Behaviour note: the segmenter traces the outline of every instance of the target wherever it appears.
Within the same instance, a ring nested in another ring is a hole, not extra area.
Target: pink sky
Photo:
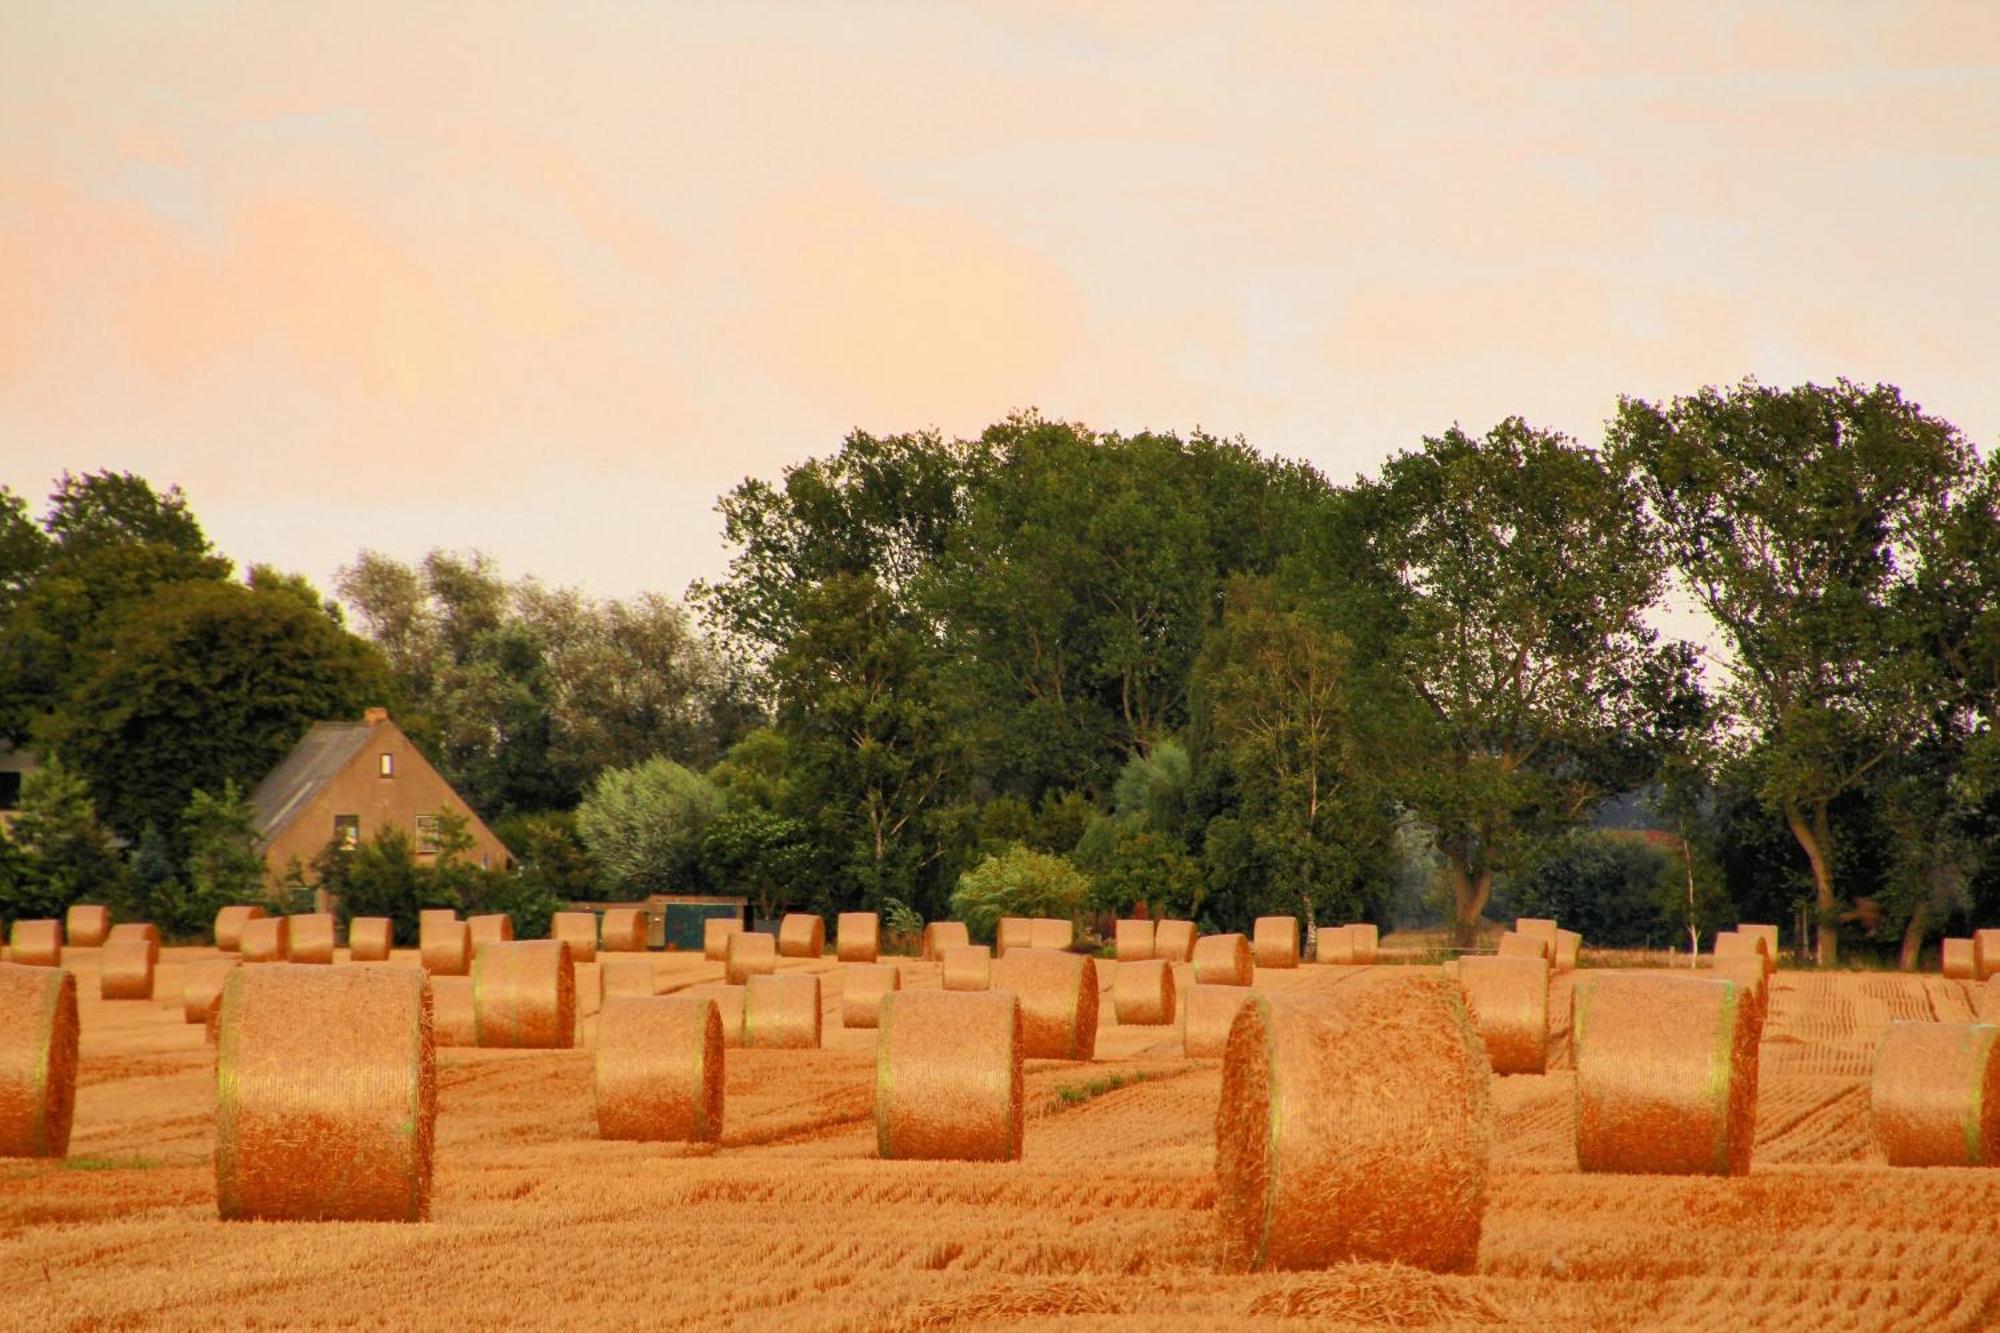
[[[40,502],[56,472],[112,466],[183,485],[220,548],[322,580],[364,546],[411,558],[433,545],[487,549],[506,569],[609,594],[680,590],[723,564],[714,498],[736,481],[833,448],[847,429],[972,431],[1017,406],[1119,430],[1205,427],[1350,477],[1457,420],[1479,430],[1510,412],[1594,441],[1621,391],[1655,398],[1737,378],[1890,380],[1989,448],[2000,434],[2000,13],[1993,4],[1609,5],[1130,6],[1076,18],[1064,4],[236,5],[0,4],[0,481]]]

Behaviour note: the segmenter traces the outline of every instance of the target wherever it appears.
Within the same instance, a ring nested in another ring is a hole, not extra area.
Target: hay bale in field
[[[266,909],[259,905],[238,904],[221,907],[217,912],[213,926],[213,934],[216,948],[225,952],[237,952],[240,948],[242,930],[247,921],[264,918],[267,914]]]
[[[159,946],[144,936],[106,942],[100,954],[100,998],[104,1000],[148,1000],[152,999]]]
[[[901,989],[899,969],[893,964],[871,963],[853,963],[843,966],[842,1021],[845,1028],[870,1029],[877,1027],[881,1003],[886,996]]]
[[[239,958],[245,964],[265,964],[285,962],[288,954],[290,918],[280,916],[249,919],[244,924],[239,942]]]
[[[776,970],[777,951],[775,938],[767,933],[740,931],[728,939],[725,962],[725,979],[731,985],[744,985],[750,976],[774,974]]]
[[[1316,933],[1315,945],[1316,961],[1326,965],[1349,965],[1355,963],[1355,927],[1348,925],[1320,928]]]
[[[1250,986],[1254,980],[1254,967],[1248,942],[1243,935],[1233,933],[1204,937],[1195,944],[1192,961],[1196,984]]]
[[[1150,920],[1118,920],[1114,926],[1115,959],[1119,962],[1145,961],[1154,958],[1155,923]]]
[[[287,920],[285,955],[287,961],[303,964],[330,964],[334,961],[335,947],[335,921],[332,913],[292,914]]]
[[[1349,961],[1356,965],[1372,966],[1376,964],[1379,954],[1379,928],[1371,923],[1353,923],[1344,927],[1348,937]]]
[[[62,923],[56,919],[16,920],[10,930],[10,960],[18,965],[53,968],[62,965]]]
[[[77,948],[100,947],[105,941],[111,928],[110,913],[106,906],[91,904],[75,904],[69,907],[65,917],[65,938],[68,946]]]
[[[468,976],[451,976],[428,974],[433,1000],[433,1022],[436,1045],[443,1047],[475,1047],[479,1044],[472,978]]]
[[[1512,932],[1544,940],[1547,944],[1549,954],[1552,958],[1558,932],[1558,924],[1554,919],[1521,917],[1516,919]]]
[[[1477,1257],[1494,1120],[1485,1061],[1464,1007],[1448,985],[1434,978],[1405,977],[1340,987],[1311,997],[1279,997],[1252,992],[1234,1021],[1224,1056],[1222,1094],[1216,1124],[1217,1224],[1224,1268],[1243,1270],[1320,1268],[1352,1260],[1395,1262],[1440,1272],[1469,1271]]]
[[[0,962],[0,1157],[64,1157],[72,1127],[80,1028],[75,978],[66,969]]]
[[[1018,948],[992,962],[991,989],[1014,992],[1020,1002],[1023,1053],[1025,1057],[1090,1061],[1094,1055],[1100,995],[1094,959],[1061,951]]]
[[[1071,921],[1048,918],[1033,918],[1030,922],[1030,937],[1028,947],[1037,949],[1068,950],[1074,942],[1074,927]]]
[[[1230,1029],[1238,1012],[1253,992],[1248,988],[1237,986],[1214,986],[1197,984],[1186,989],[1179,1004],[1184,1053],[1189,1058],[1219,1059],[1223,1057]]]
[[[500,942],[511,942],[516,938],[511,915],[500,913],[471,916],[467,921],[472,949],[475,957],[483,945]]]
[[[149,923],[125,923],[113,926],[103,942],[107,944],[124,940],[146,940],[151,942],[156,949],[162,945],[161,933],[156,925]]]
[[[1538,936],[1524,935],[1517,932],[1506,932],[1499,939],[1496,955],[1501,958],[1520,959],[1540,959],[1552,962],[1552,941]]]
[[[1171,964],[1162,959],[1116,963],[1112,991],[1116,1022],[1122,1026],[1155,1026],[1174,1024],[1176,1011],[1176,988]]]
[[[952,991],[983,991],[991,988],[992,951],[985,945],[968,945],[949,946],[944,952],[942,960],[942,989]]]
[[[357,917],[350,920],[348,930],[348,947],[351,961],[356,963],[387,962],[390,958],[393,946],[393,921],[386,917]]]
[[[997,922],[993,954],[996,959],[1003,957],[1010,948],[1032,948],[1033,924],[1031,918],[1001,917]]]
[[[1751,935],[1763,941],[1765,963],[1767,975],[1776,972],[1780,947],[1779,934],[1777,926],[1769,924],[1738,923],[1737,933]]]
[[[1154,956],[1172,962],[1191,962],[1197,939],[1197,929],[1191,921],[1167,919],[1156,923],[1154,937]]]
[[[819,958],[824,955],[825,921],[815,913],[790,913],[781,918],[777,939],[777,956],[792,958]]]
[[[1712,947],[1712,957],[1718,959],[1729,957],[1755,957],[1762,967],[1767,960],[1764,942],[1761,937],[1740,931],[1723,931],[1716,934]]]
[[[730,937],[741,932],[743,928],[740,920],[734,917],[711,917],[705,919],[703,925],[703,957],[709,961],[726,961]]]
[[[767,1049],[817,1049],[821,1047],[822,1025],[820,978],[813,973],[751,975],[745,983],[743,1024],[744,1046]]]
[[[1870,1115],[1875,1144],[1891,1167],[2000,1166],[2000,1027],[1978,1024],[1897,1021],[1890,1024],[1877,1049],[1870,1085]]]
[[[968,928],[965,923],[956,921],[941,921],[926,924],[923,933],[923,961],[941,962],[948,949],[970,945]]]
[[[724,1104],[724,1042],[721,1017],[715,1002],[709,998],[616,996],[608,999],[600,1013],[594,1067],[595,1104],[600,1136],[606,1139],[716,1143],[721,1138]]]
[[[1764,969],[1762,955],[1753,951],[1715,957],[1711,963],[1710,974],[1714,979],[1731,981],[1743,988],[1749,1020],[1760,1038],[1767,1013],[1770,979]]]
[[[614,996],[630,996],[651,997],[659,992],[652,960],[648,956],[635,957],[606,957],[598,962],[599,996],[600,1003]]]
[[[641,952],[647,949],[647,920],[645,910],[637,908],[609,908],[602,913],[599,952]]]
[[[1976,980],[1984,981],[2000,972],[2000,929],[1983,929],[1975,931],[1973,937]]]
[[[1456,978],[1486,1050],[1494,1074],[1544,1073],[1547,1059],[1549,965],[1543,957],[1470,957],[1459,958]]]
[[[1255,967],[1278,969],[1296,968],[1299,964],[1299,925],[1295,916],[1268,916],[1255,919],[1252,935],[1253,963]]]
[[[576,1005],[574,967],[566,944],[560,941],[493,941],[483,944],[474,955],[471,972],[478,1046],[492,1048],[567,1049],[574,1044]]]
[[[1990,979],[1974,990],[1973,997],[1977,1022],[1988,1024],[2000,1024],[2000,983]]]
[[[1582,938],[1579,932],[1567,930],[1557,930],[1554,961],[1556,972],[1572,972],[1577,966]]]
[[[1022,1020],[1017,995],[1003,991],[979,993],[912,991],[886,997],[879,1018],[875,1108],[878,1154],[883,1159],[1014,1161],[1021,1157],[1024,1121]]]
[[[845,963],[875,963],[879,957],[881,929],[879,914],[872,912],[841,913],[837,918],[836,945],[836,960]]]
[[[472,953],[469,926],[449,910],[432,909],[420,912],[419,922],[420,930],[419,947],[422,967],[433,976],[464,976],[469,974]]]
[[[1978,980],[1978,971],[1974,940],[1970,938],[1947,938],[1942,941],[1941,952],[1942,975],[1949,979]]]
[[[573,964],[595,963],[598,944],[596,913],[587,911],[566,911],[551,914],[550,937],[570,946]]]
[[[183,989],[183,1015],[186,1024],[208,1023],[213,1014],[228,974],[240,964],[234,959],[200,960],[189,965]]]
[[[1579,1166],[1586,1172],[1740,1175],[1748,1172],[1754,1138],[1758,1048],[1747,993],[1731,981],[1683,976],[1604,974],[1579,982],[1572,998],[1572,1032],[1576,1055],[1576,1141]]]
[[[721,983],[702,983],[679,993],[684,997],[714,1001],[720,1016],[725,1047],[741,1047],[744,1043],[743,1027],[746,986]]]
[[[216,1165],[218,1213],[222,1219],[423,1221],[429,1214],[436,1105],[433,1004],[424,974],[414,969],[275,965],[232,970],[223,991],[217,1064]]]

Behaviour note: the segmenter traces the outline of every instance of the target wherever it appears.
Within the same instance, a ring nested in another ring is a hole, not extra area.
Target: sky
[[[1351,479],[1456,422],[1480,432],[1509,414],[1595,443],[1622,393],[1657,399],[1739,379],[1890,382],[1991,450],[2000,416],[2000,5],[1960,4],[1118,4],[1007,3],[121,4],[0,0],[0,481],[39,504],[59,472],[117,468],[182,486],[219,549],[320,581],[366,547],[411,560],[433,547],[486,550],[504,571],[613,596],[682,590],[726,565],[715,499],[735,483],[832,450],[851,429],[968,434],[1018,408],[1118,431],[1204,428]]]

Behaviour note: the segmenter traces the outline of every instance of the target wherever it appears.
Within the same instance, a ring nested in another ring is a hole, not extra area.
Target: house
[[[282,884],[294,863],[306,868],[336,837],[350,847],[373,839],[386,828],[398,828],[408,837],[421,863],[436,857],[437,814],[444,809],[464,817],[473,844],[466,857],[474,864],[503,869],[512,867],[512,855],[388,716],[386,709],[370,708],[361,721],[316,723],[278,766],[252,791],[249,798],[270,881]]]

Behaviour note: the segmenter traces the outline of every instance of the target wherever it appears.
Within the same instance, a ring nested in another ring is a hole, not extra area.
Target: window
[[[432,814],[415,815],[416,849],[417,854],[436,854],[439,850],[439,840],[440,820],[438,815]]]
[[[347,814],[334,816],[334,842],[342,850],[352,850],[360,845],[360,821],[358,815]]]
[[[394,775],[394,757],[392,753],[384,752],[379,755],[378,764],[378,776],[391,779]]]

